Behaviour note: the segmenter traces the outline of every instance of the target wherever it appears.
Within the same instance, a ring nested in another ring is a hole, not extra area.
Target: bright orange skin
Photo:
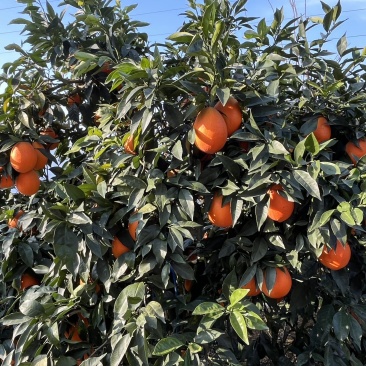
[[[48,161],[48,158],[38,149],[44,149],[45,147],[41,144],[37,142],[33,142],[32,144],[36,151],[37,155],[37,162],[34,168],[34,170],[39,170],[43,169],[46,165]]]
[[[8,227],[11,228],[16,228],[18,227],[18,223],[19,219],[25,212],[23,210],[19,210],[14,216],[13,218],[8,220]]]
[[[14,170],[20,173],[26,173],[34,169],[37,162],[37,154],[34,148],[31,143],[27,142],[19,142],[14,145],[11,151],[10,156],[10,162]]]
[[[14,184],[14,183],[13,179],[9,176],[6,176],[2,175],[0,179],[0,189],[2,189],[11,188]]]
[[[20,288],[23,290],[24,290],[30,287],[35,285],[39,285],[39,283],[38,279],[31,275],[27,273],[24,273],[21,277],[21,284]]]
[[[253,277],[249,282],[241,287],[243,289],[248,289],[249,291],[247,295],[248,296],[256,296],[260,294],[260,290],[257,285],[256,282],[255,277]]]
[[[329,124],[328,123],[327,119],[323,117],[319,117],[318,120],[317,127],[313,132],[318,142],[321,143],[327,141],[331,138],[331,128]]]
[[[136,241],[137,237],[136,232],[138,225],[138,221],[133,221],[135,222],[129,222],[128,226],[128,230],[133,240]]]
[[[343,268],[347,266],[350,260],[351,256],[351,250],[348,242],[344,247],[340,241],[337,241],[336,249],[330,249],[325,245],[322,253],[318,258],[321,263],[326,267],[332,270],[338,270]]]
[[[130,249],[122,243],[121,242],[117,237],[114,237],[113,241],[112,242],[112,253],[115,258],[117,258],[121,256],[121,255],[130,251]]]
[[[221,112],[224,119],[226,123],[227,127],[228,136],[230,136],[241,127],[242,121],[243,116],[242,111],[238,102],[234,97],[230,96],[227,102],[224,106],[220,101],[216,103],[215,108],[216,109]]]
[[[32,171],[25,173],[23,173],[19,174],[17,178],[16,177],[15,185],[19,192],[24,195],[30,196],[34,194],[39,190],[40,184],[40,179],[38,174],[36,171],[32,170]]]
[[[58,137],[58,136],[54,130],[52,130],[54,129],[50,127],[40,132],[41,135],[48,136],[54,139],[57,139]],[[48,143],[46,146],[47,149],[49,150],[53,150],[57,148],[59,144],[59,142],[55,143]]]
[[[134,140],[133,135],[130,135],[125,142],[124,145],[125,152],[130,153],[128,154],[136,155],[136,153],[134,149]]]
[[[350,140],[346,145],[345,150],[346,152],[349,156],[353,164],[356,165],[357,161],[355,157],[359,159],[361,159],[365,154],[366,156],[366,140],[363,139],[357,140],[358,146]]]
[[[289,293],[291,289],[292,285],[292,278],[289,272],[286,267],[281,267],[283,268],[276,268],[276,277],[274,285],[271,292],[267,289],[265,277],[266,277],[265,271],[264,274],[264,278],[262,287],[262,291],[267,297],[275,299],[281,299]]]
[[[210,154],[213,154],[221,150],[224,146],[228,137],[228,133],[226,123],[222,115],[215,108],[211,107],[207,107],[202,110],[197,116],[195,121],[193,125],[195,132],[195,144],[200,151]]]
[[[233,220],[231,212],[231,207],[230,203],[226,203],[223,207],[222,204],[223,196],[215,192],[210,208],[208,215],[208,218],[211,223],[219,227],[231,227],[233,224]]]
[[[279,185],[273,185],[268,191],[270,198],[269,206],[268,211],[268,217],[273,220],[277,222],[282,222],[288,219],[293,213],[295,204],[291,201],[289,201],[278,193],[279,191],[283,191],[283,187]]]

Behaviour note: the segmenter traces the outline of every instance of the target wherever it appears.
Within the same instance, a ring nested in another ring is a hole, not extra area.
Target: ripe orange
[[[28,273],[24,273],[21,277],[21,283],[20,288],[23,290],[35,285],[39,285],[39,282],[37,278],[32,275]]]
[[[221,227],[231,227],[233,224],[233,220],[231,212],[231,206],[230,202],[229,202],[222,206],[223,196],[215,192],[209,211],[208,216],[209,221],[214,225]]]
[[[48,136],[54,139],[57,139],[58,137],[58,136],[54,130],[53,128],[49,127],[39,133],[44,136]],[[47,149],[49,150],[53,150],[57,148],[59,144],[59,142],[55,142],[57,143],[48,143],[46,146]]]
[[[82,338],[81,340],[78,330],[78,328],[76,325],[72,325],[67,332],[66,330],[65,333],[65,337],[70,340],[77,342],[82,342]]]
[[[18,227],[18,223],[19,219],[25,212],[23,210],[19,210],[14,216],[13,218],[8,220],[8,227],[11,228],[16,228]]]
[[[197,116],[193,125],[195,133],[195,144],[198,149],[206,153],[213,154],[217,152],[223,148],[226,142],[228,135],[227,127],[225,121],[223,117],[218,110],[212,107],[207,107],[202,110]]]
[[[8,176],[2,175],[0,179],[0,189],[2,189],[11,188],[14,184],[14,182],[11,176]]]
[[[185,279],[184,282],[184,290],[185,288],[186,292],[190,292],[192,288],[193,284],[193,281],[188,279]]]
[[[351,256],[351,250],[348,242],[344,247],[340,241],[337,240],[336,249],[330,249],[325,245],[321,254],[318,259],[324,266],[332,270],[338,270],[343,268],[347,266],[350,260]]]
[[[131,250],[126,246],[115,236],[112,242],[112,253],[115,258],[117,258],[123,254],[128,252]]]
[[[267,290],[266,279],[266,272],[264,272],[264,276],[262,288],[262,291],[267,297],[275,299],[280,299],[287,295],[291,289],[292,285],[292,278],[289,272],[286,267],[278,268],[277,266],[276,271],[276,277],[275,282],[271,291]]]
[[[215,106],[215,110],[216,109],[221,112],[226,123],[227,127],[228,136],[231,136],[234,132],[240,128],[242,121],[243,116],[242,111],[238,102],[234,97],[230,96],[225,106],[219,101]]]
[[[329,124],[328,123],[327,119],[321,116],[321,117],[318,118],[317,126],[315,130],[313,132],[315,136],[315,137],[319,143],[325,142],[331,138],[331,128]]]
[[[136,155],[136,153],[134,147],[134,138],[132,134],[127,138],[127,139],[124,144],[124,148],[125,152],[130,153],[128,154]]]
[[[128,225],[128,230],[133,240],[136,241],[137,236],[136,232],[138,225],[139,221],[132,221],[134,222],[129,222]]]
[[[34,170],[38,170],[43,169],[46,165],[48,161],[48,158],[39,150],[45,148],[43,145],[37,142],[33,142],[32,144],[37,154],[37,160]]]
[[[268,217],[273,220],[277,222],[282,222],[288,219],[292,214],[294,210],[294,202],[290,201],[283,197],[277,192],[283,191],[283,187],[280,185],[272,185],[268,191],[270,198],[269,206],[268,211]]]
[[[83,341],[80,336],[79,332],[79,328],[78,324],[73,324],[75,325],[71,325],[68,330],[65,331],[64,336],[68,339],[77,342],[81,342]],[[84,323],[85,327],[89,327],[89,323],[88,319],[84,317],[79,313],[78,315],[82,322]]]
[[[26,173],[23,173],[19,174],[17,178],[16,177],[15,185],[19,192],[24,195],[30,196],[34,194],[39,190],[40,184],[40,179],[38,173],[33,170]]]
[[[74,104],[77,104],[78,105],[82,103],[82,98],[77,92],[76,94],[70,95],[67,100],[67,104],[70,106]]]
[[[253,277],[249,282],[241,287],[243,289],[248,289],[249,291],[247,295],[248,296],[256,296],[260,294],[260,290],[257,285],[256,282],[255,277]]]
[[[11,151],[10,156],[10,162],[14,170],[20,173],[26,173],[34,169],[37,162],[37,154],[34,148],[31,143],[27,142],[19,142],[14,145]]]
[[[357,160],[362,158],[366,153],[366,140],[364,139],[359,139],[356,143],[349,141],[346,145],[345,150],[348,155],[350,158],[353,164],[356,164]]]

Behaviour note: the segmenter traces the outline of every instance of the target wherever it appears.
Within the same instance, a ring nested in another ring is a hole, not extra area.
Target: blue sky
[[[189,8],[187,0],[175,0],[171,1],[165,0],[121,0],[122,5],[125,6],[138,3],[138,7],[130,14],[136,19],[150,23],[150,26],[145,29],[149,34],[151,43],[155,41],[160,42],[170,34],[175,32],[183,22],[184,18],[178,14]],[[349,46],[366,47],[366,30],[364,30],[364,24],[366,20],[366,0],[341,0],[343,11],[341,18],[348,20],[340,26],[335,36],[336,40],[328,47],[335,47],[337,39],[346,33]],[[7,44],[14,43],[21,43],[22,37],[18,35],[23,26],[17,25],[8,25],[11,19],[24,16],[19,13],[23,10],[23,5],[14,0],[1,1],[0,10],[0,24],[3,24],[0,33],[0,66],[6,62],[14,60],[18,55],[13,52],[7,52],[4,48]],[[248,16],[264,17],[269,23],[272,19],[273,13],[273,9],[284,7],[285,17],[289,21],[293,16],[293,11],[290,5],[290,0],[248,0],[246,7]],[[315,16],[323,14],[319,0],[294,0],[296,3],[297,11],[299,15]],[[60,0],[50,0],[50,3],[57,9]],[[337,0],[324,0],[328,5],[336,5]],[[45,0],[40,1],[45,4]]]

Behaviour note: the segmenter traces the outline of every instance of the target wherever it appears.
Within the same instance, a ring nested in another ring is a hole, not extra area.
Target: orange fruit
[[[126,246],[115,236],[112,242],[112,253],[115,258],[117,258],[123,254],[128,252],[131,250]]]
[[[202,110],[197,116],[193,125],[193,128],[195,132],[195,144],[199,150],[206,153],[213,154],[217,152],[223,148],[227,140],[228,134],[226,123],[223,117],[218,110],[212,107],[207,107]]]
[[[72,325],[67,332],[66,330],[65,333],[65,337],[70,340],[77,342],[82,342],[82,338],[81,340],[78,330],[78,328],[76,325]]]
[[[224,106],[220,101],[216,103],[215,108],[216,109],[221,112],[227,126],[227,130],[228,136],[231,136],[234,132],[240,128],[242,121],[243,116],[242,111],[238,102],[234,97],[230,96],[227,102]]]
[[[272,185],[268,191],[269,197],[270,195],[270,200],[268,210],[268,217],[273,220],[277,222],[282,222],[288,219],[292,214],[294,210],[294,206],[295,206],[294,202],[288,200],[279,194],[279,191],[283,191],[283,187],[280,185]]]
[[[328,123],[327,119],[323,117],[319,117],[318,120],[316,129],[313,132],[314,135],[318,142],[321,143],[326,141],[330,139],[331,137],[331,128],[329,124]]]
[[[136,232],[138,225],[139,222],[137,221],[132,221],[134,222],[129,222],[128,225],[128,230],[133,240],[136,241],[137,236]]]
[[[233,224],[233,220],[231,212],[231,206],[230,202],[229,202],[222,206],[223,196],[215,192],[208,214],[208,218],[211,223],[219,227],[231,227]]]
[[[39,133],[44,136],[48,136],[54,139],[57,139],[58,137],[58,136],[54,130],[53,128],[49,127]],[[49,150],[53,150],[57,148],[59,144],[59,142],[55,142],[57,143],[48,143],[46,146],[47,149]]]
[[[44,149],[44,146],[41,144],[37,142],[33,142],[32,144],[37,154],[37,160],[34,170],[38,170],[43,169],[46,165],[48,161],[48,159],[40,150],[40,149]]]
[[[193,281],[188,279],[185,279],[184,282],[184,290],[185,288],[186,292],[190,292],[192,288],[193,284]]]
[[[34,194],[39,190],[40,184],[40,179],[38,173],[33,170],[26,173],[23,173],[19,174],[17,178],[16,177],[15,185],[19,192],[24,195],[30,196]]]
[[[20,173],[26,173],[34,169],[37,162],[37,154],[34,148],[31,143],[27,142],[18,142],[12,147],[10,155],[10,162],[14,170]]]
[[[260,290],[257,285],[256,282],[255,277],[253,277],[249,282],[241,287],[243,289],[248,289],[249,291],[247,295],[248,296],[256,296],[260,294]]]
[[[8,227],[11,228],[16,228],[18,227],[18,223],[19,219],[25,212],[23,210],[19,210],[14,216],[13,218],[8,220]]]
[[[337,240],[336,249],[329,248],[325,245],[321,254],[318,259],[324,266],[332,270],[338,270],[343,268],[347,266],[350,260],[351,256],[351,250],[348,242],[344,247],[340,241]]]
[[[361,159],[365,154],[366,156],[366,140],[364,139],[359,139],[356,143],[349,141],[346,145],[345,150],[346,152],[350,158],[353,164],[356,164],[358,159]]]
[[[137,155],[136,154],[134,147],[134,140],[133,135],[129,135],[129,136],[125,142],[124,144],[124,148],[125,152],[133,155]]]
[[[13,177],[2,175],[0,179],[0,189],[2,189],[11,188],[14,184],[14,182],[12,178]]]
[[[76,94],[70,95],[67,99],[67,104],[70,106],[74,104],[78,104],[77,105],[82,103],[82,98],[77,92]]]
[[[35,285],[39,285],[39,282],[37,278],[28,273],[24,273],[21,277],[21,284],[20,288],[23,290]]]
[[[262,288],[262,291],[267,297],[275,299],[280,299],[287,295],[291,289],[292,285],[292,278],[289,272],[286,267],[278,268],[277,266],[276,271],[276,277],[275,282],[271,291],[267,290],[266,279],[266,272],[264,272],[264,276]]]

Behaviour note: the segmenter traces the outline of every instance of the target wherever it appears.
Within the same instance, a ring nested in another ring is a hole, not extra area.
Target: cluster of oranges
[[[263,277],[262,290],[260,290],[258,286],[254,277],[246,284],[241,287],[244,289],[250,290],[246,296],[258,296],[261,292],[265,295],[270,298],[277,299],[281,299],[287,295],[290,291],[292,286],[292,278],[289,272],[286,267],[279,268],[278,267],[274,269],[276,273],[275,280],[273,287],[269,290],[266,283],[266,271],[264,271]]]
[[[221,150],[226,143],[228,137],[229,137],[240,128],[243,116],[241,108],[238,102],[234,97],[230,96],[226,104],[224,106],[220,101],[213,107],[206,107],[198,114],[193,125],[193,128],[195,132],[195,144],[199,150],[208,154],[213,154]]]
[[[195,145],[202,151],[208,154],[213,154],[221,150],[224,146],[228,137],[234,132],[240,128],[242,119],[242,113],[239,105],[235,98],[230,97],[225,107],[219,101],[214,108],[210,107],[203,109],[197,116],[193,126],[195,133]],[[278,184],[272,184],[269,188],[267,192],[269,199],[267,217],[276,222],[282,223],[291,217],[295,208],[295,203],[287,198],[283,193],[284,189],[282,185]],[[264,279],[261,291],[258,287],[254,278],[242,287],[249,289],[248,296],[256,296],[262,292],[268,297],[277,299],[282,298],[287,295],[292,286],[292,278],[286,267],[282,268],[276,268],[276,280],[273,288],[269,292]],[[233,219],[231,211],[231,204],[229,200],[225,200],[223,196],[215,191],[208,213],[208,219],[213,225],[223,228],[228,228],[233,226]],[[317,259],[326,267],[333,270],[338,270],[345,267],[349,262],[351,255],[349,244],[343,245],[338,241],[336,249],[329,249],[325,244],[321,256]],[[317,120],[317,124],[313,133],[318,142],[322,143],[331,139],[332,131],[327,119],[321,115]],[[366,140],[360,140],[356,144],[349,142],[346,147],[346,151],[354,164],[356,163],[356,158],[360,158],[366,154]]]
[[[4,173],[2,167],[0,171],[1,176],[0,179],[0,189],[9,188],[15,186],[20,193],[29,196],[33,195],[39,190],[40,184],[40,179],[37,171],[45,168],[45,167],[48,162],[48,157],[41,151],[44,149],[52,150],[58,147],[58,142],[52,143],[47,143],[44,145],[36,141],[32,142],[21,141],[15,144],[11,150],[10,155],[10,163],[12,168],[17,174],[16,178],[14,183],[12,176]],[[50,137],[56,139],[58,136],[52,128],[48,128],[41,132],[41,135]]]
[[[115,236],[112,242],[112,253],[115,258],[117,258],[121,256],[121,255],[130,251],[130,248],[122,243],[117,236]],[[137,241],[137,229],[139,221],[138,220],[132,221],[131,219],[128,224],[128,231],[133,241]],[[133,215],[130,216],[133,217]]]

